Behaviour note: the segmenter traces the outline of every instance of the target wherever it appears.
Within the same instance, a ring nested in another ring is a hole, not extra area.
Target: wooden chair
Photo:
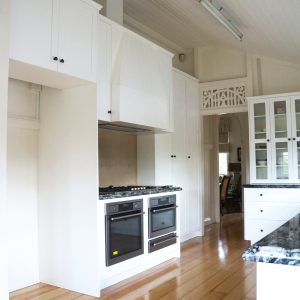
[[[222,179],[222,181],[220,187],[220,212],[222,217],[224,215],[224,211],[223,210],[226,204],[226,199],[228,195],[229,184],[230,182],[231,176],[224,175]]]

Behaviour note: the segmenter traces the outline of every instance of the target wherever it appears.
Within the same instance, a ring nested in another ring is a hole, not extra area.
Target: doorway
[[[242,185],[249,182],[249,151],[248,153],[249,144],[248,115],[246,111],[239,113],[231,113],[219,115],[203,116],[203,125],[205,129],[203,137],[204,147],[204,215],[205,225],[217,222],[220,222],[221,213],[220,204],[220,196],[222,180],[227,178],[228,190],[226,187],[224,197],[236,201],[232,206],[224,207],[223,213],[243,212],[243,202]]]

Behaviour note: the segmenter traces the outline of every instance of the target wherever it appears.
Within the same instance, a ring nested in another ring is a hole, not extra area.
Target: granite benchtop
[[[104,200],[118,198],[122,198],[129,197],[146,195],[164,193],[173,192],[177,192],[182,190],[183,189],[179,187],[169,186],[156,186],[158,187],[153,187],[153,189],[140,190],[128,191],[121,191],[109,193],[99,193],[99,200]]]
[[[265,183],[267,184],[245,184],[244,183],[243,188],[300,188],[300,184],[287,184],[289,183],[283,184],[269,184]]]
[[[244,260],[257,262],[261,262],[279,264],[289,265],[300,266],[300,213],[284,224],[244,251],[242,256]]]

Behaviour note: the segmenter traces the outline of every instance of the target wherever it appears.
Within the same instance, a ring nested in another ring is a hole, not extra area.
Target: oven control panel
[[[106,214],[109,215],[113,214],[118,213],[136,210],[140,210],[143,208],[143,204],[142,200],[136,200],[134,201],[122,202],[107,204],[106,207]]]
[[[150,198],[150,202],[149,204],[150,208],[158,206],[170,205],[171,204],[176,204],[176,195],[171,195],[169,196],[165,196]]]

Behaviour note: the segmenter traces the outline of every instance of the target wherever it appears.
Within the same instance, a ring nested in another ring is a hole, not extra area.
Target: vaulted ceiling
[[[201,47],[209,45],[214,45],[242,49],[254,54],[282,59],[300,64],[300,0],[213,0],[219,2],[224,8],[227,13],[244,34],[244,38],[241,43],[237,40],[196,0],[124,0],[124,14],[144,25],[164,37],[183,48],[188,49],[196,47]]]

